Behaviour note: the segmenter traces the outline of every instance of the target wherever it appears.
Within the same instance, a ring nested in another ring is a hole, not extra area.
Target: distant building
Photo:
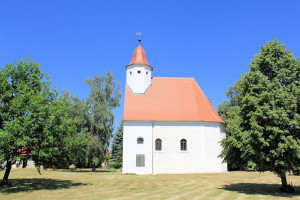
[[[227,172],[227,166],[218,156],[221,151],[220,141],[225,137],[225,128],[223,120],[218,115],[209,101],[193,78],[162,78],[158,77],[152,78],[153,67],[148,64],[145,52],[140,43],[134,51],[132,61],[126,67],[126,80],[125,93],[123,143],[123,173],[149,174],[162,173],[192,173],[215,172]]]

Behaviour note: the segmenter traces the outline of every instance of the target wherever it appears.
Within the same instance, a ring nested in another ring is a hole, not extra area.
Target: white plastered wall
[[[222,159],[218,157],[222,149],[219,143],[221,139],[225,137],[225,132],[223,132],[223,125],[218,123],[200,122],[196,123],[155,123],[153,133],[154,142],[158,137],[162,140],[162,151],[155,151],[155,147],[154,145],[153,168],[154,173],[193,173],[216,172],[223,172],[227,171],[227,167],[226,163],[222,163]],[[187,139],[187,151],[180,151],[180,139]]]
[[[194,173],[217,172],[227,172],[227,163],[222,163],[222,159],[218,157],[222,149],[219,142],[225,137],[225,129],[224,125],[219,123],[201,122],[194,123],[188,122],[124,122],[123,151],[123,173],[151,174],[152,173]],[[136,154],[145,154],[145,167],[136,167]],[[162,151],[155,151],[155,140],[158,138],[162,140]],[[187,151],[180,151],[180,139],[187,139]],[[137,144],[137,137],[144,137],[144,145]]]
[[[152,147],[152,122],[126,122],[125,120],[123,128],[123,173],[149,174],[152,174]],[[136,154],[145,154],[145,167],[136,167]],[[143,144],[137,144],[137,138],[141,137],[145,140]]]
[[[143,65],[132,65],[127,67],[126,82],[129,87],[134,94],[144,94],[151,85],[151,68]]]

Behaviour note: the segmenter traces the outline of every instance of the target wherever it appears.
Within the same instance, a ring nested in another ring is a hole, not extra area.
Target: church
[[[222,163],[222,159],[218,157],[222,149],[219,142],[226,136],[225,131],[225,125],[223,121],[217,113],[197,83],[194,78],[176,78],[152,77],[153,67],[147,61],[145,52],[139,39],[139,45],[135,50],[130,64],[126,66],[126,78],[124,110],[123,149],[123,173],[149,174],[170,173],[192,173],[223,172],[227,172],[227,163]]]

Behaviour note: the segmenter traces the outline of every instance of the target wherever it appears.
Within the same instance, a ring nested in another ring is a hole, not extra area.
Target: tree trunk
[[[92,165],[92,172],[95,172],[96,171],[94,162]]]
[[[23,164],[22,168],[26,168],[27,166],[27,159],[25,159],[23,160]]]
[[[10,161],[9,163],[7,160],[6,166],[6,170],[1,184],[4,185],[8,185],[8,179],[11,169],[12,165]]]
[[[287,182],[286,175],[285,174],[280,177],[281,179],[283,189],[284,188],[288,187],[287,186]]]

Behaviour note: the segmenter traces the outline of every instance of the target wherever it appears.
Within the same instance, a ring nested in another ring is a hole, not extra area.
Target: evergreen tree
[[[116,134],[113,139],[112,150],[110,162],[121,163],[122,163],[123,151],[123,120],[118,127],[117,133]]]
[[[295,58],[290,50],[286,50],[284,44],[279,43],[276,38],[271,42],[267,42],[266,45],[261,47],[260,51],[250,63],[250,69],[248,73],[242,75],[240,80],[234,84],[227,93],[235,107],[232,108],[228,115],[231,120],[226,121],[230,133],[222,142],[224,149],[221,156],[227,161],[231,161],[232,157],[232,153],[236,152],[240,159],[248,162],[255,170],[262,171],[272,171],[280,177],[282,182],[282,187],[285,192],[288,188],[286,174],[289,170],[296,171],[300,169],[300,86],[300,63],[298,58]]]

